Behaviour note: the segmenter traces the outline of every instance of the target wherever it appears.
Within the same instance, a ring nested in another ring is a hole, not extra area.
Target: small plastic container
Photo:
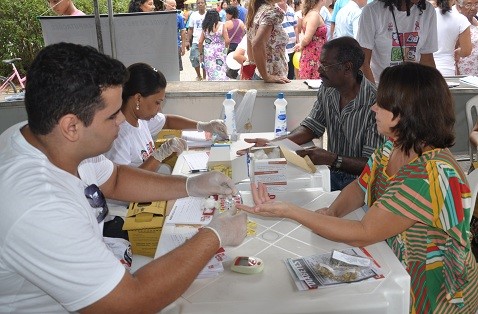
[[[234,100],[231,93],[227,93],[226,96],[225,100],[223,101],[224,111],[224,119],[227,129],[227,133],[229,137],[229,139],[233,141],[237,140],[237,137],[235,113],[234,109],[236,104]]]
[[[275,108],[275,124],[274,128],[275,136],[276,138],[287,134],[287,117],[286,110],[287,102],[284,97],[284,93],[279,93],[277,98],[274,102]]]

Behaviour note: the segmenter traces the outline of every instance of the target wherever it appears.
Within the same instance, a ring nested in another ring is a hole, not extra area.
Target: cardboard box
[[[172,129],[163,129],[158,133],[156,141],[157,139],[157,141],[166,140],[167,140],[171,138],[178,137],[180,138],[182,135],[182,130]]]
[[[130,203],[123,227],[123,230],[128,231],[129,241],[131,242],[133,254],[154,257],[161,232],[164,223],[166,211],[166,201],[158,201],[150,203]]]
[[[251,148],[251,175],[252,181],[257,183],[261,182],[267,185],[269,193],[287,192],[288,184],[288,162],[296,166],[301,170],[308,173],[315,173],[317,169],[308,156],[303,158],[299,156],[294,152],[282,145],[278,146],[271,146],[260,148]],[[266,154],[270,154],[273,150],[279,148],[280,150],[279,158],[257,159],[253,157],[256,152],[262,149]]]
[[[222,144],[220,145],[213,145],[210,150],[208,162],[207,164],[208,170],[216,170],[222,172],[230,177],[236,183],[243,181],[249,177],[248,170],[248,156],[245,155],[237,157],[231,158],[231,146],[226,144]]]
[[[264,154],[270,154],[273,150],[279,148],[276,146],[267,146],[269,147],[257,148],[250,148],[251,156],[251,181],[257,183],[264,183],[267,187],[269,193],[285,192],[287,188],[287,161],[281,150],[280,153],[280,157],[276,158],[258,159],[253,156],[264,150]]]
[[[155,141],[155,146],[157,150],[162,144],[170,139],[175,137],[179,137],[179,139],[182,135],[182,131],[181,130],[169,129],[162,129],[157,136],[156,140]],[[175,163],[177,162],[178,156],[176,153],[174,153],[164,159],[162,163],[169,165],[171,168],[171,172],[174,167]]]

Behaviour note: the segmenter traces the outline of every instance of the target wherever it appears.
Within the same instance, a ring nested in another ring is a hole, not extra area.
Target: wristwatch
[[[342,156],[338,155],[337,156],[337,157],[332,166],[332,167],[336,169],[340,169],[342,164],[343,158],[342,160]]]

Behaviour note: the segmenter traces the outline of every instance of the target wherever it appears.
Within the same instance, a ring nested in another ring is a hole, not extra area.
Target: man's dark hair
[[[145,97],[158,93],[161,90],[165,90],[167,83],[165,76],[161,72],[156,70],[149,65],[144,63],[136,63],[131,65],[127,68],[129,75],[128,81],[124,83],[122,95],[123,103],[124,105],[128,99],[138,93]]]
[[[115,86],[120,86],[127,80],[127,72],[125,66],[119,61],[98,52],[95,48],[68,43],[58,43],[43,48],[35,58],[27,74],[25,101],[29,127],[34,134],[46,135],[51,132],[60,119],[67,114],[75,114],[87,127],[91,124],[96,111],[104,108],[105,104],[101,96],[104,89]]]
[[[437,69],[416,63],[403,63],[403,64],[387,68],[381,73],[377,94],[377,105],[391,112],[394,118],[399,117],[399,123],[391,129],[398,136],[394,144],[406,151],[412,150],[421,155],[425,146],[430,146],[436,148],[444,148],[453,146],[455,138],[454,131],[455,116],[453,99],[445,80]]]
[[[337,62],[343,64],[349,61],[352,65],[352,69],[355,74],[358,72],[363,63],[365,59],[364,53],[359,43],[352,37],[344,36],[329,41],[324,44],[322,49],[330,51],[335,49],[337,54]]]

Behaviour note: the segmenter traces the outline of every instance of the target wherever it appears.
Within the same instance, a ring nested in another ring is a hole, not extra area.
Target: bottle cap
[[[278,92],[278,99],[283,99],[284,97],[284,93],[280,92],[279,94]]]
[[[226,99],[232,99],[232,95],[229,91],[226,95]]]

